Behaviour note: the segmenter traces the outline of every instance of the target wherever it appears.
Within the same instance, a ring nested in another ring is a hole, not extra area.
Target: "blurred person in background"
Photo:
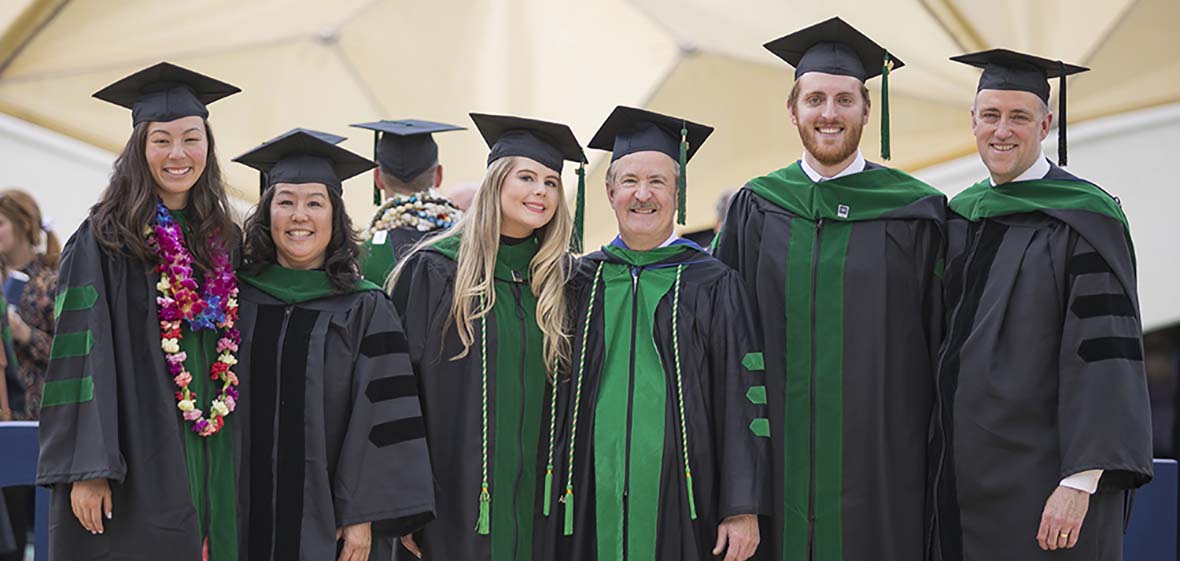
[[[36,201],[27,193],[18,189],[0,190],[0,261],[5,273],[4,298],[9,304],[4,315],[7,319],[5,334],[5,370],[16,376],[15,386],[23,389],[23,395],[10,396],[8,407],[0,403],[0,410],[7,409],[10,414],[0,411],[0,420],[37,420],[45,369],[49,360],[53,330],[53,306],[60,249],[57,237],[45,224]],[[33,518],[33,486],[12,486],[2,490],[11,523],[14,549],[10,553],[0,554],[0,561],[22,560]]]

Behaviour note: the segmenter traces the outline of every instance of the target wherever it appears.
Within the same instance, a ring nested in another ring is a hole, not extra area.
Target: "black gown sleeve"
[[[37,484],[46,485],[102,478],[122,483],[127,474],[126,463],[120,451],[119,408],[135,405],[118,403],[116,359],[113,340],[112,315],[121,311],[112,309],[108,294],[107,273],[118,265],[103,252],[90,230],[88,223],[84,223],[65,246],[60,266],[58,292],[55,302],[56,329],[47,369],[40,414],[40,457],[37,470]]]
[[[1134,279],[1133,271],[1125,270],[1132,261],[1130,244],[1106,244],[1105,254],[1071,230],[1065,271],[1066,287],[1066,306],[1059,359],[1058,420],[1060,428],[1061,478],[1092,469],[1105,469],[1099,484],[1099,490],[1135,488],[1151,480],[1151,421],[1138,306],[1133,284],[1129,285],[1119,279]],[[1121,225],[1116,225],[1111,237],[1122,238]]]
[[[742,514],[768,514],[772,512],[770,484],[771,479],[770,436],[767,402],[766,377],[763,357],[755,338],[751,320],[752,314],[746,293],[736,273],[728,270],[713,289],[711,306],[712,332],[708,366],[713,375],[713,390],[723,397],[714,416],[715,432],[723,438],[718,447],[721,452],[719,518]]]
[[[342,526],[372,521],[374,537],[402,536],[412,531],[434,518],[434,499],[431,469],[415,379],[406,350],[406,340],[393,307],[383,295],[371,293],[364,299],[371,308],[368,324],[359,341],[359,349],[352,375],[352,407],[333,483],[333,495],[336,520]]]

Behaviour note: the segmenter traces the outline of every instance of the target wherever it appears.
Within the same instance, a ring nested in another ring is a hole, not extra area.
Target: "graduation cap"
[[[617,106],[599,128],[588,146],[595,149],[612,151],[612,162],[622,157],[636,152],[653,151],[668,155],[680,164],[680,172],[677,183],[678,193],[678,223],[684,225],[686,220],[686,167],[688,162],[713,131],[713,127],[688,121],[684,119],[630,107]]]
[[[461,130],[466,128],[453,125],[421,120],[407,119],[394,121],[385,120],[355,124],[350,126],[374,131],[374,157],[382,169],[402,181],[407,182],[418,176],[437,163],[438,157],[438,147],[432,136],[433,133]],[[381,190],[374,183],[374,205],[380,205],[382,201]]]
[[[1088,71],[1088,68],[1004,49],[994,49],[951,57],[950,60],[983,69],[976,92],[986,89],[998,90],[1025,91],[1038,96],[1043,102],[1048,103],[1050,90],[1048,80],[1052,78],[1059,78],[1058,164],[1062,166],[1067,165],[1066,124],[1066,76]]]
[[[881,157],[890,160],[888,84],[889,72],[905,66],[903,62],[890,54],[886,49],[838,17],[834,17],[764,44],[765,48],[795,68],[795,80],[810,71],[838,75],[850,76],[864,82],[879,75],[882,77],[881,130]]]
[[[167,122],[190,116],[208,117],[207,104],[240,92],[240,88],[167,62],[161,62],[123,78],[94,93],[93,97],[132,110],[133,126],[145,122]]]
[[[306,129],[297,128],[265,142],[256,148],[233,159],[263,173],[260,194],[277,183],[321,183],[338,194],[342,194],[342,181],[371,169],[377,164],[336,145],[343,137]]]
[[[587,160],[579,142],[569,127],[563,124],[512,116],[471,113],[470,116],[490,149],[487,161],[488,165],[501,158],[512,156],[527,157],[560,174],[566,159],[580,164],[577,170],[578,179],[577,198],[573,235],[571,239],[571,251],[581,252],[582,226],[584,215],[585,167]]]

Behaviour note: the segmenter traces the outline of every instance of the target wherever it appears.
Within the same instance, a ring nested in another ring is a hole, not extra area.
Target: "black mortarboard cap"
[[[145,122],[167,122],[190,116],[208,117],[207,104],[242,91],[235,86],[167,62],[161,62],[123,78],[94,93],[94,97],[132,110],[133,126]]]
[[[603,123],[587,147],[612,152],[612,162],[623,156],[637,152],[648,151],[655,151],[663,153],[676,160],[680,159],[682,137],[687,143],[685,150],[685,163],[689,161],[715,128],[678,118],[632,107],[617,106]]]
[[[1048,79],[1059,78],[1058,145],[1058,155],[1059,165],[1065,166],[1067,162],[1066,133],[1066,76],[1088,71],[1088,68],[1004,49],[994,49],[951,57],[950,60],[983,69],[976,92],[987,89],[996,90],[1023,91],[1034,94],[1047,104],[1049,100],[1050,90]]]
[[[584,218],[585,165],[588,161],[579,142],[568,125],[512,116],[471,113],[470,116],[490,149],[487,165],[503,157],[516,156],[527,157],[561,174],[564,160],[570,160],[580,164],[577,170],[578,179],[577,200],[574,222],[574,230],[570,246],[572,251],[581,252],[582,225]]]
[[[432,167],[438,160],[438,147],[432,136],[433,133],[464,130],[464,127],[422,120],[407,119],[393,121],[385,120],[350,125],[356,127],[374,131],[374,158],[382,170],[405,182],[411,181]],[[374,204],[380,204],[383,195],[374,183]]]
[[[862,82],[877,76],[882,76],[881,130],[881,151],[883,159],[890,159],[888,80],[889,72],[904,66],[904,62],[894,57],[883,47],[838,17],[834,17],[764,44],[765,48],[795,68],[795,79],[809,72],[817,72],[854,77]]]
[[[684,225],[686,220],[686,185],[687,163],[713,131],[713,127],[688,121],[684,119],[630,107],[617,106],[600,127],[588,146],[593,149],[608,150],[612,152],[612,162],[624,156],[638,152],[655,151],[668,155],[680,164],[680,173],[678,177],[678,223]]]
[[[306,129],[293,129],[232,160],[263,172],[265,180],[261,186],[260,192],[278,183],[321,183],[338,193],[342,193],[342,181],[373,168],[376,163],[336,145],[343,137]]]

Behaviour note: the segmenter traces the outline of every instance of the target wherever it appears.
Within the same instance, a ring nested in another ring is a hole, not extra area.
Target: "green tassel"
[[[890,55],[886,52],[883,59],[882,76],[882,83],[881,138],[881,155],[883,159],[888,160],[891,158],[890,138],[890,121],[888,87],[888,80],[891,66],[892,66]]]
[[[686,470],[686,481],[690,513],[690,517],[693,521],[697,519],[697,515],[695,506],[694,491],[691,472],[690,470]]]
[[[481,535],[488,535],[490,532],[490,494],[487,489],[487,485],[484,485],[479,498],[479,511],[476,529],[477,533]]]
[[[374,179],[373,190],[373,205],[379,207],[384,202],[383,197],[383,193]],[[378,131],[374,131],[374,158],[376,158],[379,145],[380,134]]]
[[[686,188],[687,182],[686,177],[687,153],[688,147],[686,122],[682,122],[681,139],[679,149],[679,160],[680,172],[677,184],[678,200],[677,219],[677,223],[683,226],[686,222]]]
[[[570,252],[577,254],[582,253],[583,247],[584,219],[585,211],[585,163],[581,163],[577,169],[578,181],[575,212],[573,230],[570,243]]]
[[[549,465],[546,470],[546,474],[544,480],[544,491],[543,516],[548,517],[550,513],[551,493],[553,474],[553,466]]]
[[[567,486],[565,498],[564,526],[563,533],[565,536],[569,536],[573,535],[574,498],[572,486]]]

